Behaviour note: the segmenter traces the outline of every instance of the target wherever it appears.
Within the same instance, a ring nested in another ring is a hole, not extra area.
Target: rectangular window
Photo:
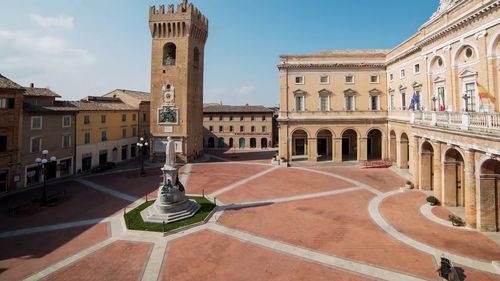
[[[405,71],[406,70],[402,69],[400,71],[400,78],[405,78]]]
[[[106,141],[107,139],[107,131],[101,131],[101,139],[102,141]]]
[[[352,75],[346,75],[345,78],[345,83],[354,83],[354,76]]]
[[[229,128],[230,132],[233,132],[233,126],[230,126]]]
[[[320,96],[320,110],[323,111],[329,111],[328,96]]]
[[[132,135],[134,138],[137,134],[137,128],[136,127],[132,127]]]
[[[244,126],[240,126],[240,132],[244,132]]]
[[[127,136],[127,129],[126,128],[122,128],[122,138],[126,138]]]
[[[230,116],[229,119],[229,121],[233,121],[233,116]]]
[[[122,114],[122,122],[125,122],[126,120],[126,114]]]
[[[143,121],[147,121],[146,118],[146,113],[143,113]]]
[[[475,90],[476,86],[475,83],[467,83],[466,86],[466,92],[467,96],[466,105],[466,111],[475,111],[476,107],[475,96]]]
[[[132,120],[135,121],[136,121],[136,114],[133,114],[132,116]]]
[[[4,152],[7,151],[7,136],[0,136],[0,152]]]
[[[402,110],[406,110],[406,93],[402,92],[404,93],[401,93],[401,108]]]
[[[4,108],[7,109],[7,108],[11,109],[15,107],[15,99],[13,98],[0,98],[0,108]]]
[[[106,123],[106,115],[101,115],[101,123]]]
[[[262,121],[266,121],[266,116],[262,116]]]
[[[212,121],[213,120],[213,116],[209,116],[209,121]]]
[[[42,117],[32,117],[31,120],[31,128],[32,130],[37,129],[42,129]]]
[[[34,137],[32,138],[31,139],[31,151],[29,152],[40,152],[41,146],[41,137]]]
[[[394,94],[391,94],[390,97],[390,106],[391,108],[389,109],[393,110],[395,109],[395,105]]]
[[[240,116],[240,121],[244,121],[244,116]]]
[[[70,136],[72,135],[68,134],[63,134],[62,139],[62,148],[66,148],[70,147],[70,141],[71,137]]]
[[[71,116],[64,116],[62,117],[63,119],[62,121],[63,125],[61,126],[66,127],[70,127],[71,125]]]
[[[266,126],[262,126],[262,132],[266,132]]]
[[[219,121],[223,121],[223,117],[221,116],[219,116]]]
[[[251,126],[251,132],[255,132],[255,126]]]
[[[219,132],[223,132],[224,130],[223,131],[223,126],[219,126]]]
[[[379,110],[378,99],[379,101],[379,96],[377,95],[371,95],[370,98],[370,106],[371,110]]]
[[[320,84],[329,84],[329,76],[320,76]]]
[[[377,75],[371,75],[370,78],[370,83],[379,83],[379,76]]]
[[[84,118],[84,124],[89,124],[90,122],[90,116],[89,115],[85,115]]]
[[[251,116],[251,121],[255,121],[255,116]]]
[[[391,81],[392,83],[393,79],[393,74],[391,74],[393,73],[389,74],[389,81]]]
[[[296,76],[295,79],[295,84],[304,84],[304,77],[302,76]]]
[[[419,74],[420,72],[420,65],[419,64],[415,64],[414,67],[414,74]]]
[[[302,111],[303,109],[303,96],[296,96],[295,99],[295,110],[298,111]]]
[[[84,143],[86,144],[90,143],[90,132],[85,132],[84,135]]]
[[[355,110],[354,97],[353,95],[348,95],[345,97],[346,109],[346,110],[351,111]]]
[[[209,126],[209,131],[212,132],[213,132],[213,126]]]

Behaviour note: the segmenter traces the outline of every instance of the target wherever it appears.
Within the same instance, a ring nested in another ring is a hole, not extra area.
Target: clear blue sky
[[[411,36],[437,9],[440,0],[351,0],[347,1],[333,0],[302,1],[293,0],[191,0],[209,19],[209,36],[205,51],[205,72],[204,101],[234,104],[234,94],[238,105],[246,103],[273,106],[279,101],[279,77],[277,67],[280,54],[307,54],[323,50],[392,48]],[[145,91],[150,91],[151,39],[148,24],[148,6],[173,3],[154,0],[73,0],[0,0],[0,73],[23,85],[27,85],[32,82],[41,87],[49,86],[65,99],[74,100],[89,95],[102,95],[117,88]]]

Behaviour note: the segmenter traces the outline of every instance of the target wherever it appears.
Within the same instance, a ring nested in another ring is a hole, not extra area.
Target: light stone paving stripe
[[[231,161],[227,162],[215,162],[199,163],[195,163],[198,165],[232,165],[236,164],[240,165],[252,165],[271,166],[277,166],[270,163],[269,164],[265,163],[253,162],[235,161]],[[251,161],[253,160],[248,160]]]
[[[104,222],[109,222],[110,220],[108,217],[103,219],[95,219],[79,221],[72,222],[52,225],[23,229],[11,231],[4,232],[0,233],[0,238],[3,238],[17,236],[30,234],[64,229],[69,228],[82,226],[93,225],[98,224]]]
[[[437,206],[431,206],[428,204],[423,204],[420,208],[420,212],[423,216],[432,221],[438,224],[460,230],[469,231],[473,231],[477,232],[477,230],[466,227],[465,226],[461,227],[457,227],[452,225],[451,222],[438,217],[432,212],[432,209]]]
[[[354,191],[362,190],[366,189],[363,187],[354,187],[350,188],[345,188],[345,189],[329,191],[311,194],[301,195],[297,196],[280,198],[261,201],[257,201],[245,203],[238,204],[233,204],[222,206],[223,209],[227,210],[243,208],[251,207],[264,206],[270,204],[288,202],[302,200],[315,198],[322,197]]]
[[[231,162],[233,161],[220,157],[209,154],[204,154],[215,159],[221,160],[225,162]]]
[[[453,262],[468,267],[486,272],[496,274],[500,274],[500,269],[497,268],[490,263],[461,256],[434,248],[426,244],[417,241],[399,232],[385,220],[380,212],[380,206],[383,200],[400,192],[399,190],[380,195],[374,198],[369,202],[368,209],[369,215],[374,222],[387,233],[401,242],[413,248],[434,256],[436,260],[440,260],[440,258],[443,254]]]
[[[274,167],[249,177],[233,184],[214,192],[208,195],[210,197],[215,197],[223,193],[233,189],[250,181],[260,177],[275,170],[280,167]]]
[[[142,281],[150,281],[157,280],[160,271],[163,263],[163,257],[166,250],[167,244],[165,241],[161,241],[163,242],[159,242],[155,243],[144,272],[142,276]]]
[[[122,199],[127,201],[134,202],[142,200],[140,199],[114,190],[95,183],[89,181],[84,179],[75,179],[75,181],[93,188],[103,192]]]
[[[353,184],[364,188],[368,190],[377,195],[380,195],[384,193],[380,191],[367,185],[361,183],[352,179],[338,175],[335,174],[322,171],[314,170],[305,168],[297,167],[292,167],[293,169],[297,169],[312,172],[321,174],[329,176],[340,179]]]
[[[187,185],[191,172],[193,165],[191,164],[187,164],[184,170],[180,179],[181,182],[184,187],[187,187]]]
[[[55,272],[93,253],[103,248],[116,241],[117,240],[113,238],[111,238],[106,240],[84,250],[76,254],[57,263],[53,264],[49,267],[42,270],[24,279],[26,281],[33,281],[42,279]]]
[[[360,263],[337,257],[290,245],[277,241],[257,236],[234,229],[215,224],[210,224],[209,229],[228,236],[278,252],[284,253],[300,259],[310,261],[361,274],[384,280],[397,281],[401,280],[402,281],[427,280],[412,276],[380,268],[366,264]]]

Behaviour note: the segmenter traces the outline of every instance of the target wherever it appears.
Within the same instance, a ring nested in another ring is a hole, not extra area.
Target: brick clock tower
[[[203,151],[203,85],[204,63],[204,48],[208,35],[208,19],[199,10],[186,0],[185,0],[174,9],[174,5],[168,5],[168,11],[163,4],[157,11],[155,6],[150,7],[149,14],[149,24],[152,40],[151,87],[150,118],[151,138],[150,157],[152,161],[165,161],[165,144],[169,136],[175,140],[175,147],[179,160],[186,163],[192,161],[201,155]]]

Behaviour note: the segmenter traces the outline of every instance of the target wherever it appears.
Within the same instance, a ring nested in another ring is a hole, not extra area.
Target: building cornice
[[[278,69],[287,69],[308,68],[362,68],[381,67],[385,67],[385,63],[370,63],[362,62],[360,63],[305,63],[285,63],[279,64],[277,65]]]

